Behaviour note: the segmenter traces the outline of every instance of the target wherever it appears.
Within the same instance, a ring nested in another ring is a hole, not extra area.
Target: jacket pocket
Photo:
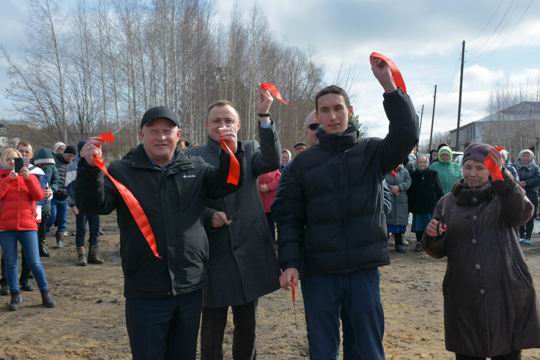
[[[197,174],[193,171],[182,171],[174,176],[174,180],[176,188],[176,192],[177,202],[176,211],[184,212],[188,209],[192,199],[197,191],[196,188],[198,183],[204,180],[197,178],[202,175]]]
[[[513,273],[516,274],[512,277],[515,277],[518,283],[518,286],[522,288],[531,288],[533,287],[532,282],[532,278],[528,271],[520,266],[515,262],[513,262]]]

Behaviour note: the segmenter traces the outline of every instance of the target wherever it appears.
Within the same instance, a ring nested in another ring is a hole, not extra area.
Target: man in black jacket
[[[253,140],[244,140],[240,142],[244,151],[245,169],[242,188],[235,193],[218,200],[208,202],[205,216],[210,244],[210,269],[207,284],[204,289],[201,334],[201,360],[223,360],[222,346],[229,307],[232,308],[234,324],[233,346],[232,351],[234,360],[250,360],[256,358],[256,318],[258,298],[279,289],[279,277],[280,273],[271,235],[260,197],[257,180],[260,175],[278,169],[280,164],[280,143],[269,112],[273,99],[269,92],[259,89],[257,110],[258,114],[258,129],[260,144]],[[240,128],[240,117],[231,103],[223,99],[210,105],[207,113],[206,126],[208,134],[208,141],[206,145],[190,149],[189,154],[201,156],[204,160],[213,165],[218,163],[219,134],[215,130],[223,125],[238,132]]]
[[[76,202],[81,211],[90,213],[107,214],[116,209],[120,236],[120,251],[124,276],[124,294],[126,298],[126,323],[134,360],[177,359],[195,359],[202,300],[202,288],[207,278],[208,242],[203,224],[206,197],[219,198],[236,190],[237,186],[227,184],[230,157],[224,151],[220,153],[219,168],[212,167],[198,157],[189,157],[176,147],[181,135],[176,114],[166,107],[154,107],[143,115],[139,137],[141,143],[123,159],[112,163],[109,168],[109,173],[132,193],[144,211],[155,236],[159,258],[155,256],[116,187],[94,166],[93,155],[101,156],[100,141],[96,138],[89,139],[82,148],[77,177],[76,192]],[[237,144],[236,132],[224,127],[219,129],[219,134],[240,160],[244,152]]]
[[[351,333],[343,335],[355,345],[345,358],[375,360],[384,359],[383,339],[384,317],[380,300],[378,267],[389,264],[388,244],[383,206],[382,176],[399,165],[417,142],[417,128],[414,108],[407,95],[397,89],[387,64],[372,59],[373,73],[384,89],[384,106],[390,122],[389,133],[384,139],[369,138],[359,141],[357,129],[348,123],[353,113],[346,91],[336,86],[330,86],[321,90],[315,98],[317,119],[320,125],[319,143],[299,155],[291,164],[286,181],[279,191],[276,202],[280,204],[277,214],[279,229],[279,262],[284,271],[280,278],[281,287],[286,288],[297,284],[300,259],[303,258],[305,273],[302,284],[306,317],[308,327],[310,356],[315,359],[336,359],[338,354],[340,313],[349,324],[343,330]]]

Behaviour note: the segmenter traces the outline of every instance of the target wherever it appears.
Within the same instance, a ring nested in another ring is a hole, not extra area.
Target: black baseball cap
[[[175,112],[169,108],[165,106],[159,106],[148,109],[143,115],[140,127],[142,129],[146,125],[156,119],[160,118],[164,118],[170,120],[175,125],[179,127],[179,121],[177,116]]]

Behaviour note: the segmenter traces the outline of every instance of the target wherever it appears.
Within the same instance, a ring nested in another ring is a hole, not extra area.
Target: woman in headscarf
[[[520,151],[518,159],[514,164],[516,168],[519,178],[519,184],[525,191],[527,197],[534,206],[533,217],[524,225],[520,226],[519,230],[520,234],[520,242],[527,245],[533,244],[531,237],[534,226],[534,219],[538,205],[538,188],[540,185],[540,167],[535,162],[535,157],[532,151],[528,149]]]
[[[442,188],[436,171],[428,168],[428,157],[425,155],[418,155],[416,162],[416,168],[411,174],[412,184],[407,192],[408,198],[409,211],[413,214],[413,220],[411,229],[416,235],[417,242],[414,250],[418,252],[422,250],[421,242],[426,226],[431,220],[433,211],[437,202],[443,195]]]
[[[395,250],[400,253],[405,253],[406,251],[403,236],[405,232],[408,221],[408,206],[407,191],[411,185],[411,178],[409,173],[401,164],[398,167],[386,175],[384,180],[392,192],[392,201],[391,210],[386,219],[388,233],[392,233],[395,241]]]
[[[445,194],[449,193],[454,185],[462,176],[462,171],[460,165],[452,160],[453,158],[453,153],[450,147],[446,146],[442,146],[438,152],[438,161],[431,164],[430,168],[438,173],[439,179],[441,183],[444,195]]]
[[[480,360],[488,357],[499,360],[521,360],[521,349],[540,347],[540,318],[539,305],[531,277],[518,241],[516,227],[525,223],[531,218],[533,207],[518,184],[503,167],[501,156],[495,148],[486,144],[471,144],[465,151],[463,159],[464,164],[463,177],[449,194],[442,197],[436,206],[433,218],[427,227],[423,240],[423,247],[428,254],[437,258],[447,257],[447,268],[443,283],[445,334],[446,350],[456,353],[456,360]]]

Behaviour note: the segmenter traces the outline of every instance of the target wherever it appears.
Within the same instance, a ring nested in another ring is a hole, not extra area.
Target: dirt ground
[[[51,249],[51,257],[43,259],[51,290],[58,303],[55,309],[46,309],[40,306],[39,291],[24,292],[24,303],[18,312],[9,312],[4,304],[9,297],[0,297],[0,360],[131,359],[124,320],[124,299],[122,293],[123,282],[118,253],[119,244],[114,215],[104,218],[104,234],[102,238],[102,254],[107,263],[101,266],[78,267],[74,265],[75,255],[74,237],[69,237],[65,249]],[[403,255],[392,252],[392,265],[381,269],[382,299],[385,311],[385,346],[387,359],[450,359],[454,358],[444,349],[444,339],[441,284],[445,268],[445,261],[435,260],[422,253],[409,252]],[[301,293],[295,311],[292,306],[291,293],[280,290],[260,300],[258,312],[258,358],[263,360],[278,359],[307,359],[307,345]],[[536,234],[535,244],[525,248],[526,257],[537,286],[540,282],[540,240]],[[227,326],[224,349],[226,353],[225,359],[231,359],[231,346],[232,328]],[[526,350],[523,359],[540,359],[540,350]],[[50,237],[47,242],[52,245],[54,240]]]

